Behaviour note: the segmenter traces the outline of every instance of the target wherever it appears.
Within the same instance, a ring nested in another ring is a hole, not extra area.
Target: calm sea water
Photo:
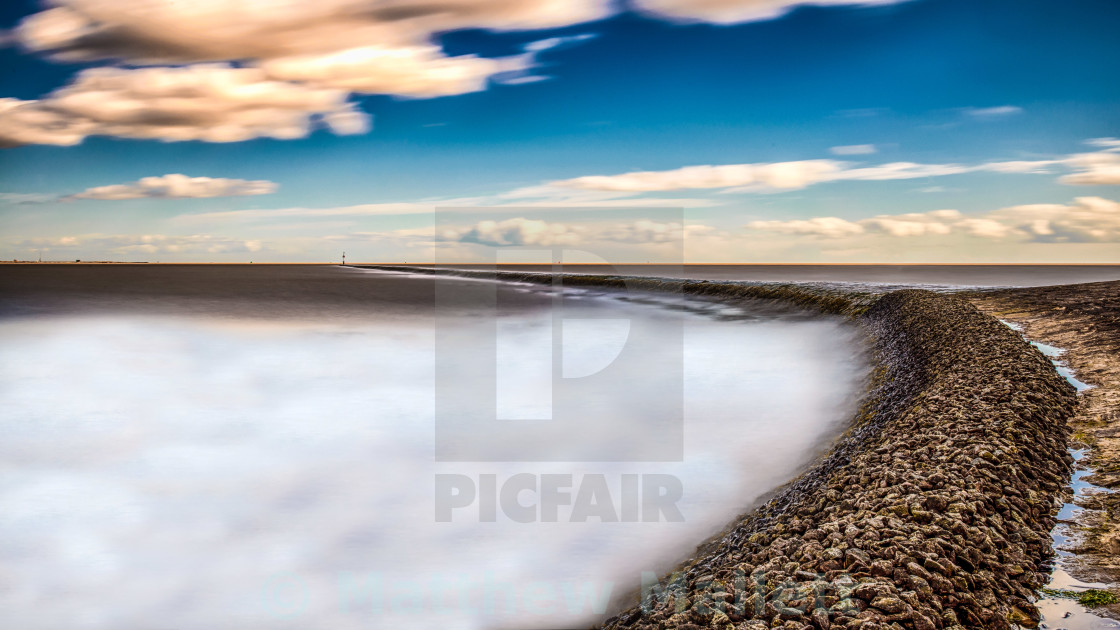
[[[558,298],[542,287],[498,286],[492,303],[477,299],[479,283],[331,267],[267,266],[26,266],[3,269],[0,287],[0,547],[0,618],[21,629],[429,628],[576,627],[592,622],[610,600],[637,586],[642,572],[662,572],[769,491],[792,477],[843,428],[867,376],[862,341],[845,323],[778,311],[611,292],[575,291]],[[582,483],[602,482],[616,497],[624,494],[624,475],[661,475],[679,479],[681,522],[572,522],[573,506],[560,503],[556,517],[519,522],[501,511],[491,523],[480,517],[479,501],[455,510],[449,523],[436,521],[436,475],[459,475],[476,481],[480,497],[485,474],[502,483],[518,475],[572,475],[573,497]],[[540,422],[541,400],[562,396],[549,375],[559,351],[565,378],[576,379],[607,373],[620,348],[635,345],[643,378],[615,380],[582,394],[579,408],[610,420],[554,436],[593,444],[603,459],[590,461],[518,461],[520,423]],[[437,381],[450,367],[463,369],[461,381],[478,400],[491,398],[512,423],[478,441],[510,457],[489,461],[436,461]],[[654,447],[677,434],[651,421],[671,407],[677,390],[683,416],[681,461],[619,461],[612,453],[633,453],[636,444]],[[473,357],[471,340],[495,334],[494,354]]]

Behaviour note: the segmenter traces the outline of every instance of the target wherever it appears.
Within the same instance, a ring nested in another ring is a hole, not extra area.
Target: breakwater
[[[816,465],[786,486],[764,506],[742,517],[659,583],[646,586],[633,605],[605,622],[603,628],[818,628],[886,629],[995,628],[1036,625],[1035,591],[1046,583],[1052,552],[1050,533],[1073,460],[1066,450],[1076,395],[1043,355],[1002,324],[961,299],[919,290],[904,290],[878,295],[802,285],[774,284],[745,285],[679,280],[563,275],[565,287],[579,284],[671,291],[729,299],[776,299],[821,312],[846,314],[865,326],[874,342],[878,367],[872,388],[848,431]],[[552,275],[396,268],[403,271],[475,276],[551,284]]]

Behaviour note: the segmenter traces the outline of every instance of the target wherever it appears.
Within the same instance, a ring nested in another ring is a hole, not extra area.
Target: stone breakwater
[[[872,388],[848,431],[815,466],[779,491],[768,503],[738,520],[671,574],[644,588],[632,606],[605,622],[602,628],[726,628],[758,630],[781,627],[791,630],[1008,628],[1038,624],[1034,593],[1045,584],[1052,553],[1050,534],[1073,461],[1066,449],[1076,394],[1044,356],[1001,323],[960,299],[919,290],[900,290],[881,296],[851,295],[799,285],[745,285],[651,279],[639,288],[672,290],[723,298],[771,298],[826,312],[848,314],[865,326],[875,343],[877,367]],[[630,279],[564,275],[564,284],[584,283],[635,288]],[[493,272],[468,272],[494,278]]]
[[[422,267],[395,265],[354,265],[351,267],[418,274],[516,282],[551,286],[557,276],[561,277],[565,287],[578,287],[585,286],[710,297],[722,300],[749,299],[771,300],[817,312],[853,316],[863,312],[881,295],[873,291],[859,291],[830,284],[759,282],[719,282],[658,277],[580,274],[563,272],[558,274],[534,272]]]
[[[641,603],[606,622],[605,628],[780,627],[803,629],[904,627],[919,630],[961,627],[1005,628],[1038,623],[1038,613],[1032,603],[1036,590],[1047,582],[1046,566],[1052,555],[1049,533],[1072,460],[1067,453],[1067,420],[1076,402],[1074,389],[1058,376],[1045,358],[1003,325],[959,299],[912,289],[886,294],[860,316],[876,341],[880,369],[874,388],[849,431],[826,458],[766,504],[700,550],[698,557],[645,593]]]

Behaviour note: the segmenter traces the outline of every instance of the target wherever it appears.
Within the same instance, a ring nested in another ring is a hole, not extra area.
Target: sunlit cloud
[[[369,131],[369,117],[347,101],[352,92],[422,98],[454,95],[485,90],[491,80],[514,84],[546,79],[531,73],[537,53],[590,38],[583,34],[530,43],[523,54],[497,59],[468,55],[448,56],[435,42],[439,33],[457,29],[530,30],[564,26],[605,17],[611,10],[606,1],[487,0],[435,5],[418,0],[404,0],[389,6],[367,6],[347,0],[271,3],[266,7],[243,3],[167,2],[160,0],[57,0],[50,9],[26,17],[12,33],[25,50],[65,61],[120,61],[149,68],[104,68],[82,71],[72,83],[39,100],[0,100],[0,147],[31,144],[76,145],[91,134],[164,140],[241,141],[261,137],[286,139],[303,138],[317,125],[342,135]],[[237,62],[238,68],[216,62]],[[163,68],[159,64],[188,64]]]
[[[1072,156],[1065,161],[1078,171],[1060,178],[1058,182],[1069,185],[1120,185],[1120,154],[1111,152],[1099,152]]]
[[[278,187],[276,183],[265,180],[251,180],[186,176],[181,174],[170,174],[162,176],[146,177],[132,183],[94,187],[67,197],[71,199],[118,200],[146,198],[167,198],[171,199],[261,195],[274,193]]]
[[[864,166],[855,163],[824,159],[769,163],[714,165],[698,165],[660,171],[641,171],[612,175],[592,175],[550,182],[550,188],[566,188],[621,193],[661,192],[690,189],[721,189],[725,192],[762,192],[803,189],[817,184],[840,181],[885,181],[929,178],[980,172],[1007,174],[1046,174],[1059,167],[1075,172],[1057,179],[1062,184],[1120,184],[1117,173],[1120,162],[1120,155],[1109,150],[1046,160],[996,161],[971,165],[954,163],[928,164],[909,162],[896,162]]]
[[[697,2],[693,0],[636,0],[639,9],[658,16],[684,20],[711,22],[725,24],[758,21],[774,19],[782,16],[799,6],[865,6],[895,4],[905,0],[708,0],[704,2]]]
[[[268,80],[260,69],[231,67],[220,63],[173,68],[158,67],[134,69],[98,68],[82,71],[72,83],[39,100],[0,99],[0,146],[17,146],[27,144],[73,145],[92,135],[179,141],[235,142],[261,137],[288,139],[305,137],[317,125],[341,134],[362,133],[368,129],[368,117],[347,101],[347,91]]]
[[[989,239],[1015,238],[1019,240],[1043,243],[1061,243],[1120,242],[1120,203],[1099,197],[1079,197],[1069,204],[1038,204],[1014,206],[976,215],[965,215],[956,210],[938,210],[930,212],[883,215],[857,220],[849,220],[836,217],[817,217],[809,219],[754,221],[745,226],[750,230],[833,239],[875,233],[898,238],[921,236],[959,234]]]

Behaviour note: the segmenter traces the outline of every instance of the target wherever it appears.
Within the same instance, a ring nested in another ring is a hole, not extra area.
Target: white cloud
[[[746,225],[749,229],[779,233],[829,238],[842,238],[868,233],[879,232],[894,236],[916,236],[928,234],[945,234],[949,232],[945,222],[960,218],[960,213],[954,210],[939,210],[926,213],[913,213],[898,215],[883,215],[856,221],[852,221],[836,217],[818,217],[807,219],[754,221]]]
[[[1108,150],[1047,160],[996,161],[972,165],[948,163],[944,164],[928,164],[909,162],[896,162],[865,166],[836,160],[820,159],[785,162],[717,165],[698,165],[660,171],[640,171],[615,175],[592,175],[550,182],[544,189],[564,188],[603,192],[632,194],[690,189],[721,189],[725,192],[749,192],[799,189],[822,183],[840,181],[883,181],[930,178],[977,172],[989,172],[1005,174],[1042,174],[1052,172],[1053,167],[1062,167],[1076,171],[1059,179],[1063,184],[1120,184],[1120,154]]]
[[[985,218],[998,222],[1011,228],[1015,234],[1026,236],[1030,240],[1038,242],[1074,242],[1078,243],[1099,242],[1120,242],[1120,203],[1099,197],[1078,197],[1070,204],[1040,204],[1016,206],[989,213]]]
[[[579,243],[585,231],[582,227],[517,217],[500,221],[486,220],[468,228],[449,228],[441,231],[437,236],[442,240],[470,243],[499,247],[506,246],[573,246]]]
[[[836,155],[844,156],[851,155],[864,155],[873,154],[877,152],[875,145],[871,144],[860,144],[858,145],[851,145],[835,146],[830,148],[830,152]]]
[[[1001,239],[1014,233],[1013,227],[997,220],[984,218],[969,218],[957,222],[956,227],[962,231],[973,236],[994,239]]]
[[[298,81],[319,88],[335,88],[354,92],[424,98],[484,90],[490,78],[512,73],[511,79],[524,81],[537,52],[586,37],[577,36],[547,40],[530,47],[525,54],[498,60],[469,55],[449,57],[433,42],[439,33],[459,29],[525,30],[557,27],[600,18],[609,13],[608,3],[601,0],[459,0],[431,3],[424,0],[405,0],[377,5],[349,0],[317,0],[313,2],[229,2],[222,0],[167,2],[163,0],[56,0],[55,7],[25,18],[16,31],[21,42],[29,50],[72,61],[118,59],[141,65],[236,61],[261,69],[269,81]]]
[[[551,28],[598,19],[611,13],[606,0],[397,0],[388,4],[347,0],[317,0],[313,2],[198,0],[177,3],[164,0],[53,0],[51,8],[23,19],[13,35],[26,50],[69,61],[121,60],[129,64],[156,67],[136,69],[106,68],[81,72],[74,83],[40,100],[0,99],[0,147],[31,144],[76,145],[91,134],[166,140],[240,141],[260,137],[289,139],[305,137],[317,121],[340,135],[368,132],[369,118],[346,101],[351,93],[387,94],[419,99],[484,90],[492,79],[513,85],[547,78],[530,74],[537,53],[590,36],[555,38],[531,44],[523,54],[497,59],[466,55],[450,57],[434,42],[440,33],[458,29],[525,30]],[[202,64],[173,69],[158,64]],[[238,68],[208,62],[237,61]]]
[[[970,167],[957,164],[924,164],[908,162],[895,162],[875,166],[846,169],[838,174],[832,180],[851,180],[878,181],[911,179],[933,177],[964,173],[970,171]]]
[[[699,224],[684,224],[677,222],[661,222],[650,220],[638,220],[632,222],[614,225],[600,231],[596,239],[621,243],[654,244],[664,243],[671,244],[679,244],[689,237],[712,235],[717,231],[710,226]]]
[[[750,222],[746,227],[752,230],[835,239],[857,236],[876,232],[893,237],[944,236],[955,233],[990,239],[1014,238],[1021,241],[1052,243],[1120,242],[1120,203],[1098,197],[1078,197],[1070,204],[1040,204],[1015,206],[977,215],[965,215],[955,210],[938,210],[930,212],[878,216],[854,221],[833,217],[818,217],[809,219],[758,221]]]
[[[344,0],[231,2],[227,0],[195,0],[191,2],[168,2],[164,0],[54,0],[52,8],[29,17],[18,26],[18,35],[27,49],[71,60],[123,59],[132,63],[151,64],[254,59],[274,59],[296,55],[330,54],[376,44],[387,48],[430,44],[435,34],[458,29],[527,30],[553,28],[603,18],[611,11],[605,0],[402,0],[375,3]]]
[[[634,197],[634,191],[616,190],[599,190],[571,187],[561,182],[555,183],[527,186],[504,192],[493,197],[473,199],[469,205],[482,206],[487,205],[526,208],[554,208],[558,207],[592,209],[619,207],[700,207],[716,205],[711,200],[683,197]]]
[[[1120,139],[1108,137],[1104,137],[1102,138],[1097,138],[1086,140],[1086,144],[1093,146],[1100,147],[1105,150],[1114,151],[1120,150]]]
[[[610,176],[587,176],[551,182],[551,186],[607,191],[634,193],[686,189],[703,189],[754,186],[778,189],[796,189],[827,180],[842,169],[842,163],[829,160],[807,160],[801,161],[776,163],[690,166],[666,171],[642,171]]]
[[[91,134],[170,141],[200,140],[211,142],[231,142],[263,137],[286,139],[305,137],[316,124],[321,124],[340,134],[359,133],[368,129],[367,117],[347,102],[347,91],[269,80],[259,68],[236,68],[221,64],[203,64],[178,68],[159,67],[135,69],[99,68],[82,71],[72,83],[39,100],[0,99],[0,145],[45,144],[74,145]]]
[[[468,226],[444,228],[436,236],[439,241],[477,244],[494,247],[527,246],[551,247],[556,246],[571,247],[590,242],[651,246],[681,244],[690,236],[710,236],[715,234],[714,227],[698,224],[684,224],[677,222],[664,222],[644,219],[627,222],[609,223],[605,222],[576,224],[551,222],[523,217],[517,217],[499,221],[487,220]]]
[[[54,111],[39,100],[26,101],[12,98],[0,98],[0,148],[7,148],[31,144],[43,144],[63,146],[70,146],[78,144],[95,129],[95,124],[90,120]]]
[[[207,212],[179,215],[173,219],[178,223],[246,222],[298,218],[310,218],[380,216],[419,214],[432,214],[437,204],[411,203],[381,203],[379,204],[363,204],[348,206],[320,208],[308,208],[302,207],[271,209],[254,209]]]
[[[863,220],[858,223],[873,231],[878,231],[896,237],[948,234],[951,230],[950,223],[961,218],[961,212],[951,210],[937,210],[926,213],[910,213],[898,215],[882,215]]]
[[[204,234],[186,235],[165,235],[159,234],[137,235],[117,235],[88,234],[84,235],[29,239],[20,242],[16,245],[23,248],[41,249],[44,251],[80,249],[84,251],[95,251],[99,253],[140,255],[164,253],[177,254],[204,254],[249,253],[262,251],[265,245],[259,240],[234,238]]]
[[[119,200],[143,198],[210,198],[215,197],[260,195],[274,193],[278,186],[273,182],[265,180],[251,180],[199,177],[191,177],[180,174],[168,174],[163,176],[146,177],[131,183],[94,187],[70,196],[71,199]]]
[[[964,115],[978,119],[993,119],[1011,116],[1023,113],[1022,107],[1007,105],[1003,106],[998,106],[982,108],[965,108],[961,110]]]
[[[595,34],[586,33],[577,35],[554,37],[531,42],[523,47],[526,52],[539,52],[561,48],[565,48],[595,38]]]
[[[819,159],[789,162],[721,165],[701,165],[663,171],[647,171],[608,176],[587,176],[551,182],[549,186],[632,193],[692,189],[728,188],[735,192],[763,190],[794,190],[825,182],[845,180],[862,180],[871,181],[924,178],[969,172],[971,167],[954,164],[922,164],[906,162],[889,163],[870,167],[850,168],[846,162]]]
[[[699,2],[692,0],[636,0],[637,7],[645,11],[664,17],[688,20],[704,21],[725,24],[766,20],[778,18],[799,6],[867,6],[899,3],[904,0],[706,0]]]
[[[986,163],[976,167],[976,170],[986,171],[1009,174],[1049,173],[1051,166],[1062,164],[1062,160],[1034,160],[1032,161],[1003,161]]]
[[[746,226],[750,229],[796,235],[817,236],[829,238],[840,238],[864,233],[865,229],[861,224],[834,217],[817,217],[803,220],[760,220],[751,222]]]
[[[532,55],[493,59],[469,55],[446,57],[437,46],[425,45],[389,47],[372,45],[341,50],[333,53],[296,55],[264,60],[260,65],[269,78],[303,82],[369,94],[389,94],[419,98],[446,96],[484,90],[492,76],[504,73],[516,73],[528,70],[532,62]]]
[[[1077,172],[1059,178],[1060,183],[1071,185],[1120,185],[1120,154],[1107,151],[1077,155],[1066,158],[1065,163],[1073,167]]]

